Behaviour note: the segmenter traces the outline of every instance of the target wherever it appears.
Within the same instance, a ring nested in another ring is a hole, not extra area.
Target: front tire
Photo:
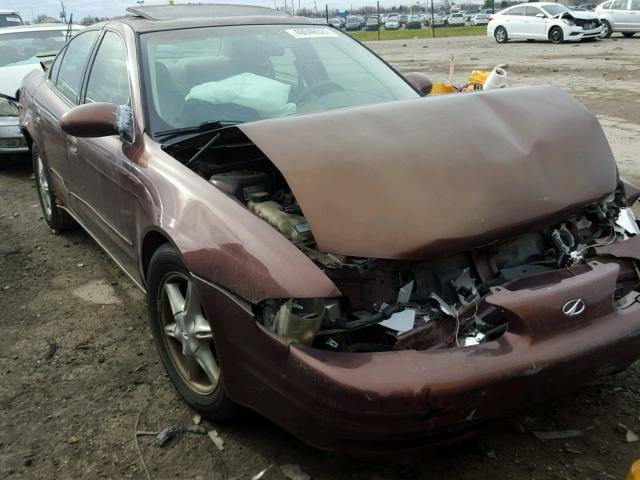
[[[495,29],[494,33],[494,37],[498,44],[499,43],[507,43],[508,41],[508,36],[507,32],[505,28],[501,26],[500,26]]]
[[[58,206],[58,200],[56,195],[51,186],[51,179],[48,168],[37,147],[34,142],[32,149],[32,156],[33,168],[39,200],[44,219],[47,224],[54,234],[59,234],[73,227],[76,224],[70,215]]]
[[[223,377],[218,361],[210,323],[204,314],[198,290],[177,252],[170,245],[166,244],[158,248],[151,259],[148,272],[147,285],[147,299],[151,331],[162,363],[174,386],[189,405],[204,416],[216,421],[227,421],[235,415],[237,407],[227,395],[224,386]]]
[[[564,42],[564,36],[563,32],[561,28],[556,26],[552,28],[549,32],[549,40],[554,44],[560,44]]]
[[[611,25],[608,21],[604,20],[601,21],[602,28],[602,32],[600,36],[600,38],[608,38],[610,37],[612,33],[612,29]]]

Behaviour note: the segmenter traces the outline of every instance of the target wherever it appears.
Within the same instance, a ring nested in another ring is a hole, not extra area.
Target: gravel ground
[[[28,165],[7,168],[0,175],[0,453],[0,478],[78,479],[83,478],[146,478],[133,440],[134,426],[139,415],[139,429],[153,431],[181,422],[190,423],[193,414],[177,396],[158,361],[147,324],[143,296],[84,232],[74,231],[63,236],[52,236],[44,226]],[[268,465],[297,464],[314,479],[622,479],[634,459],[640,456],[639,442],[628,442],[621,424],[640,434],[640,363],[622,373],[506,419],[488,424],[473,441],[416,457],[399,457],[376,461],[363,461],[314,451],[255,414],[248,414],[234,425],[213,425],[226,444],[222,452],[205,436],[182,433],[162,448],[149,437],[140,437],[139,446],[154,480],[174,478],[197,479],[247,479]],[[454,55],[455,67],[454,83],[463,83],[471,69],[487,68],[499,63],[508,63],[513,84],[556,84],[568,89],[600,116],[623,173],[640,184],[640,168],[634,157],[640,150],[640,99],[637,89],[640,72],[640,38],[573,45],[515,43],[501,46],[484,37],[370,43],[370,47],[403,71],[421,70],[442,81],[448,77],[450,55]],[[531,430],[580,430],[579,438],[542,442],[532,435]]]

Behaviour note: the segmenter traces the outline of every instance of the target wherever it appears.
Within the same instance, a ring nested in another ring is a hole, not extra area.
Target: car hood
[[[579,102],[556,87],[533,87],[437,96],[244,124],[238,126],[262,151],[284,175],[310,225],[319,249],[326,252],[362,257],[419,259],[473,248],[560,220],[563,215],[604,197],[615,189],[618,177],[613,155],[597,119]]]
[[[15,96],[17,91],[20,89],[23,78],[32,71],[43,69],[39,63],[34,64],[8,66],[0,68],[0,93],[11,96]]]

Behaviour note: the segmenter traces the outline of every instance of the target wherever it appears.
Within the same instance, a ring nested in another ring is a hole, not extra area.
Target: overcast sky
[[[124,14],[128,6],[136,5],[135,0],[63,0],[68,15],[73,12],[74,18],[78,20],[86,16],[110,17]],[[31,20],[32,15],[46,14],[58,19],[60,10],[60,0],[0,0],[0,9],[18,10],[25,20]],[[331,10],[337,8],[344,9],[355,8],[366,5],[375,5],[375,0],[315,0],[318,10],[323,10],[326,2]],[[279,7],[284,5],[284,0],[225,0],[221,2],[217,2],[210,0],[200,0],[200,3],[231,3],[250,4],[274,7],[275,1]],[[417,0],[380,0],[381,6],[416,3]],[[299,0],[302,7],[314,8],[314,0]],[[145,4],[165,4],[167,0],[147,0]],[[189,3],[185,0],[175,0],[175,3]],[[294,6],[298,7],[298,0]],[[420,0],[422,4],[426,0]],[[291,0],[287,0],[289,5]]]

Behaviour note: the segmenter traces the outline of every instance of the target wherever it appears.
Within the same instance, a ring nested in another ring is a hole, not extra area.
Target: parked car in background
[[[341,29],[344,28],[346,22],[343,17],[334,17],[329,19],[329,25],[333,26],[333,27]]]
[[[463,13],[453,13],[448,16],[445,19],[444,24],[450,26],[460,26],[465,24],[465,18]]]
[[[433,22],[434,27],[435,26],[440,26],[445,25],[446,16],[444,16],[438,13],[434,13],[433,16],[430,14],[427,15],[427,21],[429,26]]]
[[[363,21],[362,17],[356,16],[350,16],[346,18],[345,29],[348,31],[357,31],[361,29],[363,25]]]
[[[592,11],[596,8],[598,4],[596,3],[586,3],[588,4],[583,4],[573,7],[572,10],[585,11]]]
[[[617,32],[622,33],[623,36],[630,37],[636,33],[640,32],[640,0],[609,0],[599,5],[595,8],[594,12],[600,20],[602,24],[602,37],[606,38],[610,37],[612,33]]]
[[[539,2],[516,5],[492,15],[487,28],[487,36],[493,36],[498,43],[505,43],[511,39],[548,40],[554,43],[561,43],[567,41],[594,40],[602,34],[602,27],[597,15],[591,12],[572,11],[567,7],[558,3]]]
[[[422,27],[422,21],[418,15],[410,15],[407,20],[406,27],[408,29],[421,29]]]
[[[365,25],[365,30],[372,31],[378,30],[380,26],[380,19],[376,16],[371,16],[367,18]]]
[[[400,24],[399,20],[397,16],[392,16],[387,18],[386,22],[384,24],[384,28],[387,30],[397,30],[400,28]]]
[[[487,25],[489,21],[489,18],[490,14],[484,13],[477,13],[472,16],[470,21],[471,25],[477,26],[478,25]]]
[[[431,447],[464,438],[485,422],[623,370],[640,357],[640,304],[638,300],[640,230],[632,208],[640,191],[619,176],[614,156],[596,116],[563,90],[550,86],[504,89],[426,99],[416,86],[419,74],[404,77],[358,42],[334,28],[262,7],[217,4],[131,7],[128,15],[88,27],[65,46],[47,72],[34,71],[24,79],[21,90],[21,125],[31,147],[38,194],[45,224],[58,233],[77,222],[145,293],[150,331],[169,380],[190,407],[216,421],[230,420],[241,406],[254,410],[315,447],[345,453],[375,453]],[[146,343],[146,330],[138,327],[131,334]],[[113,374],[131,367],[113,366]]]
[[[70,34],[83,30],[82,26],[74,25],[70,28],[64,24],[37,24],[33,25],[0,28],[0,157],[19,155],[28,152],[27,144],[19,128],[18,92],[24,77],[32,71],[42,69],[40,62],[51,61],[55,55],[64,45]],[[4,161],[0,158],[0,164]]]
[[[9,10],[0,10],[0,28],[17,26],[24,25],[24,23],[21,17],[17,11]]]
[[[402,26],[406,25],[406,23],[408,19],[409,15],[405,14],[402,14],[398,16],[399,21],[401,25]]]

